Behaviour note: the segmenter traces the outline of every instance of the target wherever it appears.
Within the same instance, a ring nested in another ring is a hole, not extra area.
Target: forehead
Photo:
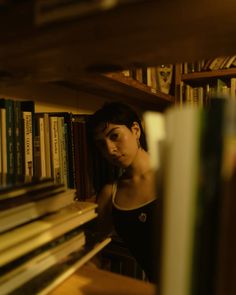
[[[97,140],[105,137],[111,133],[113,131],[121,130],[125,128],[127,126],[123,125],[110,123],[105,123],[97,126],[94,131],[94,139]]]

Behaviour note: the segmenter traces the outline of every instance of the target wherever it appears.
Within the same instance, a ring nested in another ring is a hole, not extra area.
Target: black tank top
[[[113,185],[112,208],[112,213],[114,225],[117,233],[122,239],[126,244],[132,254],[140,266],[145,272],[150,281],[157,282],[157,272],[159,261],[159,245],[157,237],[159,237],[159,226],[158,209],[159,199],[155,199],[140,206],[136,208],[132,209],[128,209],[120,208],[115,202],[116,184]]]

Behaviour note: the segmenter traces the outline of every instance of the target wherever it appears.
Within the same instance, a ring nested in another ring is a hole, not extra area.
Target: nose
[[[115,143],[109,140],[107,140],[106,143],[106,152],[108,156],[110,156],[115,155],[117,151],[117,147],[116,147]]]

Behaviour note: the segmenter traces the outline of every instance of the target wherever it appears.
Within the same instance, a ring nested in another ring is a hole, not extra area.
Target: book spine
[[[0,173],[2,173],[2,131],[1,116],[1,108],[0,110]]]
[[[59,152],[60,154],[59,145],[58,124],[58,118],[56,117],[50,117],[50,128],[51,144],[51,148],[52,166],[52,175],[56,183],[60,183],[61,181],[60,161],[60,157]]]
[[[59,146],[59,150],[60,168],[60,173],[61,177],[60,182],[65,184],[66,188],[67,186],[67,167],[65,151],[65,143],[64,124],[64,117],[58,117],[58,134],[59,142],[58,140]]]
[[[11,100],[6,100],[6,117],[7,135],[7,173],[14,174],[14,138],[13,134],[14,130],[14,122],[13,105],[13,101]]]
[[[45,150],[45,157],[46,171],[46,175],[47,177],[51,177],[52,175],[52,163],[51,156],[50,133],[50,123],[49,114],[47,113],[45,113],[43,117],[44,119],[44,132]]]
[[[218,228],[219,206],[221,191],[222,147],[223,117],[225,102],[223,99],[212,99],[210,108],[204,111],[204,119],[202,125],[202,133],[199,154],[199,162],[200,162],[197,192],[197,198],[196,209],[197,215],[194,229],[192,275],[192,290],[191,294],[215,294],[214,290],[216,266],[217,249],[216,244],[217,244]]]
[[[17,175],[22,175],[23,173],[23,152],[22,148],[23,144],[22,122],[21,103],[20,101],[15,101],[13,102],[14,108],[14,126],[15,146],[15,171]]]
[[[35,117],[35,127],[34,144],[34,175],[38,177],[42,176],[41,175],[41,165],[40,148],[40,144],[39,127],[39,118],[37,117]]]
[[[41,175],[42,177],[46,177],[46,166],[45,149],[45,135],[44,133],[45,129],[44,122],[44,118],[40,117],[39,120],[39,132],[40,150],[40,157],[41,171]]]
[[[25,175],[33,176],[33,145],[32,120],[32,112],[23,111],[22,113],[24,125],[24,159],[25,171]]]
[[[236,116],[236,102],[232,100],[228,100],[226,105],[224,115],[223,142],[222,171],[222,188],[220,201],[219,228],[217,249],[218,247],[217,264],[217,268],[215,292],[216,295],[234,294],[236,289],[235,279],[236,275],[236,251],[235,253],[236,245],[236,230],[235,226],[236,208],[236,160]]]
[[[2,159],[2,173],[6,174],[7,172],[7,159],[6,154],[7,156],[7,138],[6,121],[6,109],[2,108],[1,110],[0,108],[1,116],[1,141]]]

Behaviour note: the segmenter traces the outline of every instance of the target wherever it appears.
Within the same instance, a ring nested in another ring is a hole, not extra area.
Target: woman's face
[[[134,122],[130,130],[126,125],[122,125],[114,124],[110,123],[104,126],[98,126],[95,131],[95,143],[104,157],[110,162],[114,165],[124,168],[132,164],[134,158],[135,158],[138,148],[137,140],[139,139],[140,135],[140,129],[138,123]]]

